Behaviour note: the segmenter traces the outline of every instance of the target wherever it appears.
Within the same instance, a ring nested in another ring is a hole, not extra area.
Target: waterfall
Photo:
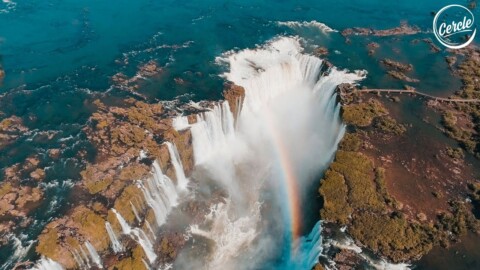
[[[319,220],[311,231],[308,236],[300,238],[296,244],[293,251],[294,256],[291,262],[290,269],[311,269],[317,264],[319,256],[320,256],[323,250],[321,232],[322,230],[321,223]]]
[[[119,241],[115,233],[112,228],[110,223],[108,221],[105,223],[106,229],[108,234],[112,245],[111,246],[112,248],[115,253],[118,253],[123,251],[123,247],[121,243]]]
[[[157,161],[153,162],[152,176],[142,181],[139,181],[138,184],[140,188],[144,195],[146,201],[149,206],[153,209],[158,227],[159,227],[165,223],[166,219],[172,208],[172,207],[176,205],[178,196],[177,191],[173,183],[170,178],[163,174],[159,165]]]
[[[196,164],[200,164],[209,159],[213,154],[214,156],[216,150],[222,147],[222,146],[226,148],[231,147],[229,139],[234,135],[234,118],[230,110],[228,103],[226,101],[214,106],[214,108],[197,116],[197,123],[192,125],[191,130],[193,139],[194,159]]]
[[[180,190],[184,190],[187,188],[188,182],[187,178],[186,178],[183,166],[181,162],[181,159],[177,149],[176,145],[170,142],[166,142],[167,147],[168,147],[170,158],[174,167],[176,175],[177,182],[177,186],[178,186]]]
[[[90,260],[87,254],[81,245],[80,248],[81,256],[80,256],[82,263],[81,265],[83,266],[86,265],[88,270],[89,269],[91,268],[90,264]]]
[[[91,244],[89,241],[86,241],[85,244],[86,247],[90,256],[90,257],[93,261],[99,268],[103,268],[103,267],[100,256],[99,255],[96,250]]]
[[[64,270],[64,268],[58,263],[48,258],[42,257],[32,269],[33,270]]]
[[[213,181],[227,191],[228,195],[224,203],[220,204],[208,215],[206,223],[191,225],[191,234],[209,238],[216,244],[211,255],[205,263],[207,269],[226,269],[231,268],[256,269],[268,264],[274,269],[308,269],[315,264],[322,249],[320,232],[321,224],[316,225],[308,236],[292,240],[294,228],[300,228],[303,217],[298,203],[311,187],[318,176],[329,164],[345,129],[339,118],[339,107],[336,101],[335,89],[339,83],[354,83],[364,77],[364,72],[351,73],[333,68],[325,74],[321,71],[324,63],[321,59],[303,54],[299,39],[293,38],[278,38],[261,47],[235,52],[231,51],[217,58],[217,62],[229,65],[229,71],[223,75],[228,80],[246,89],[242,108],[235,123],[227,101],[221,102],[208,111],[198,115],[196,123],[185,126],[185,119],[176,118],[176,128],[191,127],[195,164],[204,173],[197,178],[201,184],[203,175],[206,181]],[[264,212],[256,210],[265,199],[270,210]],[[272,262],[266,262],[259,254],[271,254]],[[275,258],[291,258],[281,263]],[[278,230],[279,235],[272,236],[272,229]],[[271,195],[264,197],[265,188]]]
[[[85,268],[89,269],[90,267],[89,263],[88,262],[88,258],[86,262],[83,256],[78,253],[78,251],[74,250],[71,251],[71,252],[76,262],[80,269],[85,269]]]
[[[363,252],[362,248],[356,245],[352,239],[348,236],[344,235],[342,239],[330,240],[326,247],[333,246],[340,249],[346,250],[350,250],[354,252],[359,255],[359,257],[366,261],[371,268],[378,270],[407,270],[411,269],[411,265],[404,263],[399,263],[397,264],[391,263],[381,258],[373,258],[370,254]]]
[[[189,127],[190,126],[188,122],[188,118],[185,116],[178,116],[173,119],[173,128],[174,126],[175,130],[180,131],[185,129]]]
[[[139,214],[136,208],[132,202],[130,200],[129,204],[130,202],[131,207],[137,221],[138,222],[140,223],[141,221]]]
[[[145,220],[145,224],[151,234],[154,240],[155,238],[156,240],[156,235],[148,220]]]
[[[116,209],[112,208],[112,210],[116,216],[122,229],[123,234],[129,235],[131,233],[132,229],[130,226],[123,217]]]
[[[154,251],[152,242],[142,229],[138,228],[132,228],[123,217],[116,209],[112,208],[112,210],[116,216],[122,229],[123,234],[129,235],[141,246],[145,253],[151,264],[156,260],[157,256]]]

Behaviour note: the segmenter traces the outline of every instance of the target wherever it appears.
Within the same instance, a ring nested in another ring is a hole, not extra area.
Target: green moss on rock
[[[371,99],[366,102],[356,104],[346,105],[342,107],[342,116],[344,121],[348,124],[356,126],[363,127],[370,126],[374,118],[388,114],[387,111],[383,105],[379,101]]]
[[[332,170],[328,170],[325,175],[325,179],[323,180],[319,191],[324,200],[323,206],[320,213],[323,219],[327,221],[332,221],[337,222],[341,224],[346,224],[348,219],[352,212],[352,209],[347,201],[348,195],[348,191],[347,186],[345,182],[345,178],[337,172]]]
[[[346,133],[339,145],[339,147],[341,150],[348,151],[357,151],[359,150],[362,143],[362,141],[359,136],[355,133]]]

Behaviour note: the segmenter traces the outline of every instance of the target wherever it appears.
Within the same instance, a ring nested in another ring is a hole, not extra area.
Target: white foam
[[[153,163],[152,169],[151,176],[144,180],[138,182],[139,187],[143,193],[147,204],[151,207],[154,212],[158,227],[164,224],[168,215],[173,207],[177,204],[178,194],[176,188],[174,184],[168,176],[164,175],[157,161]]]
[[[123,251],[123,247],[115,233],[109,222],[106,222],[105,224],[107,232],[109,236],[111,242],[111,246],[114,252],[117,253],[121,252]]]
[[[13,243],[14,252],[13,253],[3,265],[2,263],[1,269],[5,269],[12,265],[12,264],[25,257],[28,252],[32,246],[33,242],[34,241],[28,241],[24,244],[21,239],[25,240],[26,236],[21,234],[17,236],[13,234],[11,234],[6,237]]]
[[[310,21],[291,21],[277,22],[277,25],[281,26],[285,26],[294,29],[302,28],[304,27],[317,29],[324,33],[337,32],[339,32],[338,31],[334,29],[323,23],[314,20]]]
[[[177,187],[178,187],[180,191],[187,190],[188,180],[186,177],[179,153],[178,152],[176,145],[170,142],[166,142],[167,147],[169,151],[170,158],[175,170],[177,183]]]
[[[262,232],[261,220],[270,219],[282,221],[286,229],[290,228],[289,196],[298,196],[302,194],[289,195],[284,181],[297,181],[301,194],[311,183],[311,176],[325,168],[333,156],[336,146],[344,131],[344,127],[339,118],[340,107],[336,102],[335,87],[341,83],[354,82],[363,78],[364,73],[352,73],[331,69],[328,75],[321,75],[323,60],[304,54],[298,38],[290,37],[275,39],[263,46],[238,52],[230,51],[217,58],[217,63],[228,65],[229,71],[222,75],[228,80],[245,88],[245,98],[240,114],[235,122],[227,102],[223,102],[197,117],[197,122],[191,125],[195,163],[197,168],[201,168],[208,180],[214,180],[228,191],[227,203],[217,205],[207,217],[207,223],[191,227],[191,233],[209,238],[214,241],[215,247],[205,268],[212,269],[222,269],[234,267],[242,269],[256,269],[262,264],[260,253],[277,249],[278,239],[262,239],[269,236],[268,232]],[[292,257],[292,261],[286,263],[285,269],[301,269],[306,265],[310,266],[317,260],[320,248],[320,234],[318,229],[312,233],[301,247],[306,258],[299,259]],[[257,212],[261,189],[265,181],[277,189],[274,193],[278,196],[276,203],[281,204],[282,211],[270,211],[266,217]],[[286,180],[285,165],[292,167]],[[241,258],[249,258],[248,261],[237,261]]]
[[[190,126],[188,122],[188,118],[185,116],[180,116],[182,115],[175,117],[173,120],[173,128],[174,126],[175,130],[180,131],[186,129]]]
[[[100,257],[96,250],[91,244],[89,241],[86,241],[85,243],[85,247],[86,247],[90,257],[95,264],[101,269],[103,268],[102,262]]]
[[[154,251],[153,245],[152,242],[142,229],[138,228],[132,228],[126,221],[120,213],[114,209],[112,209],[112,210],[116,216],[118,221],[119,221],[123,233],[130,236],[141,246],[145,253],[150,263],[152,263],[156,260],[157,256]]]
[[[241,217],[237,219],[232,219],[229,215],[229,207],[231,207],[231,201],[228,200],[226,203],[221,203],[217,204],[212,207],[208,217],[212,222],[211,228],[207,230],[202,229],[197,225],[192,225],[190,228],[190,232],[196,235],[200,235],[207,238],[215,240],[216,243],[214,256],[211,256],[208,265],[208,269],[225,269],[225,265],[228,265],[231,259],[239,255],[238,251],[248,249],[254,239],[257,235],[256,227],[260,217],[260,209],[259,205],[253,208],[255,210],[248,216]]]
[[[64,270],[63,266],[60,264],[51,259],[44,257],[40,259],[32,269],[33,270]]]

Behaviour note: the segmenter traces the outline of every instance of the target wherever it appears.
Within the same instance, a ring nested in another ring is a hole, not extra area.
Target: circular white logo
[[[443,45],[452,49],[459,49],[468,46],[474,39],[476,32],[476,28],[474,18],[474,16],[470,10],[463,6],[455,4],[452,4],[444,7],[436,13],[433,22],[433,31],[438,41]]]

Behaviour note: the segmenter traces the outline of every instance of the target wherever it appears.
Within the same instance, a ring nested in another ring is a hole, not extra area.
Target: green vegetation
[[[347,201],[348,195],[348,190],[345,182],[345,178],[337,172],[329,169],[326,173],[324,182],[323,180],[319,191],[324,201],[323,207],[320,213],[323,219],[327,221],[337,222],[342,225],[346,224],[348,219],[352,212],[352,209]]]
[[[442,122],[446,130],[446,134],[460,143],[460,146],[480,159],[480,104],[476,103],[466,103],[464,104],[458,104],[450,108],[446,108],[442,118]],[[463,87],[456,95],[457,98],[472,99],[480,99],[480,69],[480,50],[473,48],[471,50],[467,50],[464,60],[458,67],[456,71],[462,79]],[[464,118],[460,125],[458,122],[459,115]]]
[[[469,188],[472,192],[471,195],[472,195],[472,199],[479,201],[480,201],[480,182],[477,182],[469,184]]]
[[[446,150],[447,155],[452,158],[457,159],[463,159],[465,155],[462,149],[460,148],[455,148],[447,147]]]
[[[335,163],[334,161],[329,168],[344,176],[349,192],[348,193],[349,203],[354,206],[363,209],[381,210],[383,206],[381,199],[376,190],[375,184],[373,180],[373,175],[374,171],[373,162],[367,157],[361,153],[344,151],[341,150],[337,152]]]
[[[478,150],[476,150],[478,142],[474,141],[477,140],[471,130],[467,130],[461,127],[457,124],[458,119],[453,112],[447,110],[442,116],[442,124],[444,125],[446,134],[460,143],[461,146],[471,153],[476,153],[478,158]]]
[[[397,212],[390,213],[378,213],[366,211],[362,211],[355,214],[349,231],[353,237],[374,251],[379,252],[396,262],[406,260],[411,258],[415,258],[426,253],[432,248],[433,244],[430,240],[428,227],[408,222],[405,217]]]
[[[356,104],[346,105],[342,107],[342,116],[344,121],[348,124],[356,126],[363,127],[370,126],[374,118],[388,114],[387,111],[383,105],[379,101],[371,99],[366,102]]]
[[[357,151],[359,150],[362,143],[362,141],[359,136],[355,133],[347,133],[342,140],[339,145],[339,149],[347,151]]]
[[[469,230],[479,231],[479,223],[463,202],[451,202],[451,211],[440,214],[437,221],[433,223],[427,219],[426,215],[421,213],[414,220],[401,211],[401,203],[397,202],[388,192],[385,181],[385,169],[374,166],[373,162],[368,157],[361,153],[347,150],[358,150],[358,143],[359,139],[357,134],[348,134],[341,143],[334,162],[330,166],[321,182],[319,192],[323,200],[323,207],[320,212],[322,219],[342,225],[348,225],[348,230],[352,237],[368,248],[395,262],[416,259],[428,252],[435,245],[447,245]],[[480,198],[480,184],[472,185],[473,194],[477,194],[475,198]]]
[[[386,133],[392,133],[396,135],[400,135],[404,133],[406,131],[406,127],[403,125],[396,122],[392,117],[388,116],[383,116],[375,119],[374,123],[374,127]]]

